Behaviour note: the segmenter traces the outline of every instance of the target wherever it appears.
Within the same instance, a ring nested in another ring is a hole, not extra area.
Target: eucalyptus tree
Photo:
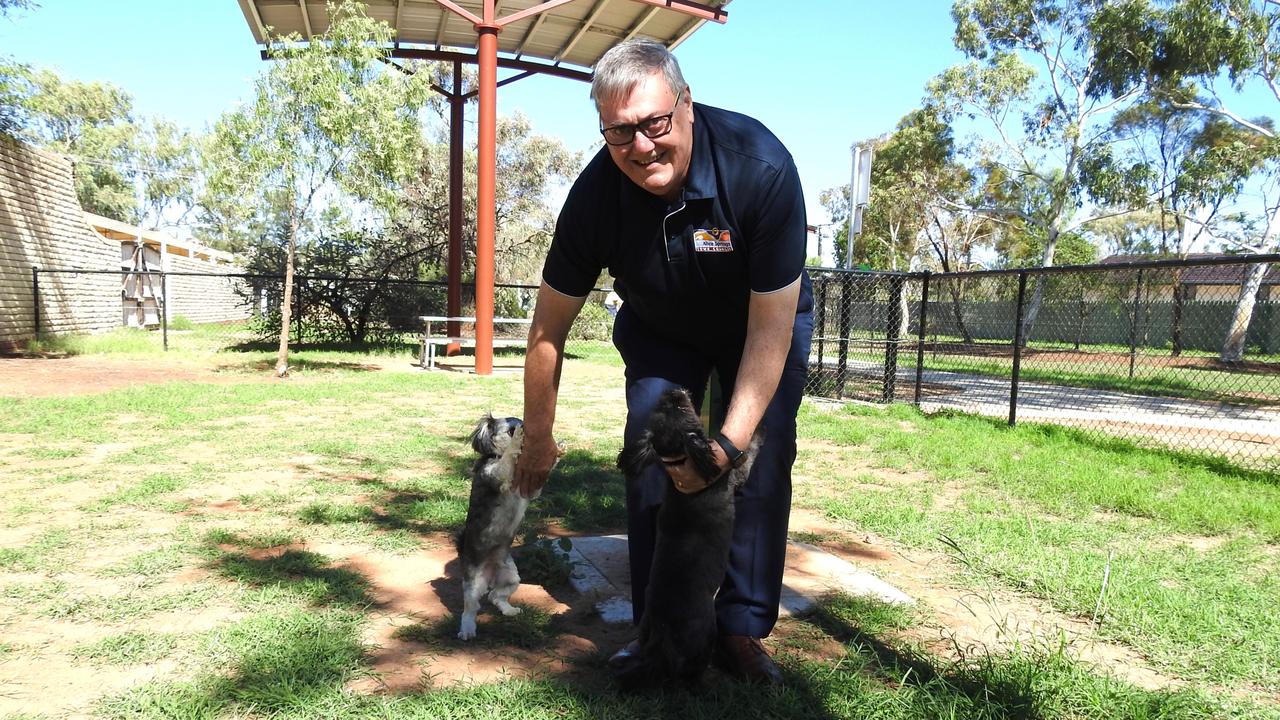
[[[1211,115],[1199,144],[1200,157],[1188,166],[1185,174],[1190,192],[1204,201],[1235,199],[1251,184],[1263,199],[1255,218],[1235,228],[1254,228],[1253,233],[1227,232],[1218,233],[1228,244],[1250,253],[1280,251],[1280,140],[1272,117],[1249,117],[1239,106],[1241,91],[1256,88],[1268,97],[1280,102],[1280,5],[1269,0],[1177,0],[1155,4],[1146,0],[1125,0],[1110,7],[1113,49],[1112,60],[1099,76],[1094,95],[1112,97],[1139,89],[1172,107],[1194,115]],[[1257,263],[1246,270],[1219,357],[1226,362],[1241,361],[1257,292],[1268,268]]]
[[[260,214],[281,212],[285,230],[285,273],[276,374],[282,377],[288,372],[289,328],[296,256],[301,240],[315,236],[318,217],[325,205],[347,205],[371,212],[394,213],[402,187],[411,180],[418,166],[422,143],[418,113],[431,92],[426,77],[392,71],[386,63],[393,32],[386,24],[366,17],[363,4],[348,2],[329,6],[330,24],[326,32],[303,44],[297,35],[272,40],[268,52],[274,64],[256,81],[254,99],[219,119],[206,153],[209,205],[269,227]]]
[[[1107,98],[1093,92],[1097,75],[1105,64],[1096,38],[1105,34],[1104,22],[1108,20],[1102,0],[958,0],[951,11],[957,24],[955,44],[970,60],[948,69],[928,84],[931,97],[953,117],[977,121],[989,139],[975,139],[968,147],[996,163],[1009,187],[999,194],[1009,201],[966,209],[1021,221],[1040,242],[1039,265],[1052,266],[1062,234],[1076,232],[1092,221],[1146,205],[1141,186],[1148,170],[1140,165],[1125,166],[1114,157],[1106,128],[1111,115],[1136,100],[1140,93],[1136,88]],[[1044,282],[1037,281],[1023,320],[1023,338],[1029,337],[1044,298]],[[1090,201],[1104,195],[1110,206],[1104,208]]]
[[[581,154],[569,151],[559,140],[534,133],[528,118],[520,114],[498,117],[496,131],[495,254],[504,260],[496,269],[498,282],[537,283],[543,257],[554,230],[555,217],[550,208],[550,192],[555,183],[570,183],[581,163]],[[405,189],[402,212],[398,214],[390,234],[413,248],[426,274],[442,274],[448,251],[449,198],[448,183],[449,148],[442,130],[424,151],[414,180]],[[475,246],[477,148],[474,143],[463,152],[464,174],[462,276],[474,276]]]
[[[138,152],[139,125],[133,115],[133,98],[122,89],[108,83],[66,80],[52,70],[32,68],[8,62],[0,72],[0,94],[7,95],[9,133],[21,140],[70,156],[75,164],[75,186],[81,206],[90,212],[129,222],[137,221],[138,205],[134,184]]]

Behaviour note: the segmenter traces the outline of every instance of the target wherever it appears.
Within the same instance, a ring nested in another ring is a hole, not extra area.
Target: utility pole
[[[850,207],[848,241],[846,251],[846,268],[853,269],[854,239],[861,233],[863,212],[869,203],[870,180],[873,151],[872,145],[855,144],[852,149],[852,171],[849,191]]]

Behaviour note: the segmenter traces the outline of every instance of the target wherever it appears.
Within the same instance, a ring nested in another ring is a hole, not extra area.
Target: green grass
[[[443,688],[432,688],[429,667],[424,669],[423,692],[369,696],[348,693],[342,685],[358,674],[359,660],[367,650],[358,639],[359,617],[343,612],[264,614],[232,626],[210,638],[202,652],[224,670],[208,672],[188,681],[154,682],[103,700],[97,711],[107,718],[236,717],[248,714],[278,718],[670,718],[715,718],[729,716],[802,719],[859,718],[902,720],[921,718],[965,718],[1003,720],[1014,718],[1165,718],[1172,720],[1229,717],[1251,720],[1278,717],[1273,711],[1238,701],[1217,700],[1194,690],[1149,692],[1091,672],[1050,647],[1021,648],[1001,655],[975,655],[962,662],[937,662],[909,644],[875,639],[874,634],[901,624],[872,604],[837,597],[807,620],[818,631],[839,637],[844,653],[833,663],[796,660],[786,668],[787,686],[779,690],[749,686],[711,675],[701,693],[671,689],[636,695],[621,695],[606,688],[549,678]],[[547,620],[526,613],[493,626],[502,638],[476,639],[497,648],[543,642]],[[404,628],[400,635],[441,649],[457,644],[446,627],[418,625]]]
[[[1143,690],[1074,659],[1072,648],[1047,641],[949,654],[918,644],[938,620],[923,612],[834,594],[803,618],[786,621],[774,641],[789,684],[779,691],[744,686],[713,672],[701,692],[666,691],[635,697],[616,694],[603,667],[608,647],[570,659],[568,672],[474,686],[436,684],[432,658],[464,651],[453,617],[412,619],[399,632],[422,664],[422,692],[384,695],[355,694],[347,683],[371,671],[367,631],[385,614],[368,579],[327,546],[394,559],[425,548],[442,549],[465,516],[471,454],[465,435],[482,412],[520,414],[519,377],[472,378],[452,373],[371,373],[360,355],[325,349],[302,357],[294,381],[139,386],[88,396],[7,400],[0,422],[0,448],[29,448],[0,469],[0,506],[20,540],[0,548],[0,620],[17,632],[27,623],[85,629],[66,658],[84,664],[139,665],[171,660],[183,668],[79,710],[107,717],[432,718],[774,717],[779,718],[1233,718],[1278,720],[1280,688],[1280,483],[1274,475],[1059,429],[998,423],[959,415],[923,416],[908,408],[803,409],[794,504],[825,512],[835,529],[821,533],[794,532],[794,539],[819,543],[872,533],[900,545],[948,555],[946,581],[980,594],[992,589],[1027,597],[1094,625],[1095,637],[1133,649],[1182,689]],[[569,363],[558,429],[571,448],[527,517],[522,572],[560,598],[563,566],[538,538],[560,531],[599,534],[625,532],[623,481],[614,467],[622,409],[596,386],[575,384],[584,370],[621,384],[615,364]],[[568,618],[529,607],[517,618],[484,613],[478,644],[488,654],[548,652],[574,630]],[[178,636],[150,623],[206,614],[220,619],[211,630]],[[220,357],[233,373],[252,372],[270,353]],[[0,663],[30,662],[31,644],[14,642],[0,650]],[[90,447],[131,442],[131,452],[91,457]]]
[[[176,649],[179,643],[177,636],[171,634],[130,631],[109,636],[93,642],[78,645],[71,650],[72,656],[86,659],[96,665],[132,665],[152,663],[164,659]]]
[[[838,414],[808,412],[813,421],[801,423],[811,438],[854,438],[879,465],[925,471],[929,479],[890,491],[861,491],[805,500],[832,517],[914,547],[947,550],[971,572],[971,582],[991,582],[1041,598],[1071,616],[1096,619],[1098,636],[1134,646],[1163,670],[1196,681],[1219,683],[1245,682],[1280,690],[1280,617],[1268,610],[1280,597],[1280,484],[1273,475],[1245,470],[1222,471],[1214,465],[1174,454],[1139,450],[1119,442],[1101,444],[1069,429],[1022,425],[1014,428],[984,419],[954,415],[925,419],[906,407],[888,411],[854,409]]]

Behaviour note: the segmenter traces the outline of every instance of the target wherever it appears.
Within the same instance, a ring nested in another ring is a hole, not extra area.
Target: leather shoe
[[[760,639],[747,636],[724,635],[719,637],[716,657],[720,667],[731,675],[754,684],[777,686],[783,683],[782,674],[763,646]]]
[[[611,669],[618,670],[633,657],[639,654],[640,650],[640,644],[638,639],[631,641],[613,654],[608,661],[608,665]]]

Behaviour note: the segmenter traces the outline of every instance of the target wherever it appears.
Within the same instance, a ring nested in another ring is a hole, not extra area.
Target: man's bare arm
[[[798,278],[792,284],[780,290],[766,294],[752,293],[750,298],[747,335],[734,389],[721,433],[738,448],[746,449],[778,386],[790,347],[802,280]],[[710,479],[701,478],[691,463],[667,467],[678,489],[684,492],[695,492],[704,488]],[[712,444],[712,450],[721,469],[726,470],[731,462],[716,442]]]
[[[585,302],[585,298],[576,298],[559,293],[544,283],[540,287],[528,339],[524,373],[524,440],[515,471],[514,488],[527,498],[543,488],[559,450],[552,436],[565,343],[569,329]]]

